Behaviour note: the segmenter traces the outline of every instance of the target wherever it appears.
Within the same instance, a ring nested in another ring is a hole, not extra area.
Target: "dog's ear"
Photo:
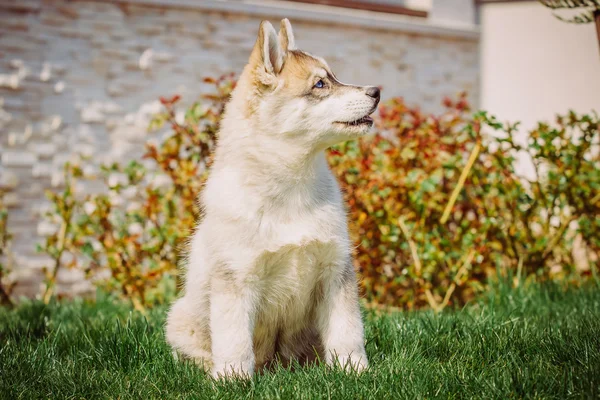
[[[283,62],[283,56],[281,48],[277,39],[277,34],[271,23],[267,21],[262,21],[260,25],[257,41],[251,54],[249,62],[253,69],[259,81],[265,85],[272,85],[275,81],[275,77],[281,70]]]
[[[290,21],[286,18],[281,20],[280,26],[279,37],[279,42],[282,49],[285,54],[287,51],[296,49],[295,40]]]

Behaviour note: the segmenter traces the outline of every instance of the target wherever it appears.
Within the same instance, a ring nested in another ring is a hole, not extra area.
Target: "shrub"
[[[541,124],[531,132],[527,144],[518,144],[515,138],[517,125],[503,125],[483,112],[472,113],[463,95],[455,101],[445,100],[447,111],[437,117],[406,106],[401,99],[393,99],[380,107],[376,135],[338,145],[329,151],[330,165],[342,184],[349,205],[350,229],[357,247],[356,261],[367,300],[407,308],[427,306],[439,310],[450,304],[462,304],[484,289],[489,278],[500,274],[514,277],[517,285],[525,279],[578,279],[571,254],[574,234],[579,234],[591,254],[598,255],[600,164],[598,149],[598,116],[569,114],[558,118],[555,125]],[[231,75],[206,81],[215,85],[216,91],[188,109],[182,123],[176,116],[178,96],[161,100],[166,109],[151,121],[151,132],[167,126],[171,131],[162,142],[149,142],[144,160],[102,167],[102,175],[108,189],[105,194],[88,195],[79,201],[74,194],[74,180],[83,178],[80,166],[66,165],[67,185],[63,193],[49,195],[55,207],[50,216],[65,227],[49,237],[43,250],[56,260],[49,284],[62,264],[85,269],[90,276],[99,277],[98,272],[110,270],[110,278],[97,280],[106,290],[121,294],[141,310],[164,299],[165,287],[175,273],[184,243],[199,215],[198,195],[206,176],[224,104],[234,84]],[[516,156],[520,151],[532,156],[538,179],[530,182],[518,175]]]
[[[570,222],[579,221],[578,231],[598,255],[597,244],[600,206],[598,198],[600,162],[592,153],[592,142],[598,142],[598,117],[572,114],[557,119],[557,127],[541,124],[531,132],[526,146],[517,144],[515,139],[516,125],[502,125],[482,111],[472,115],[463,97],[454,102],[446,100],[447,111],[439,116],[430,116],[408,107],[398,98],[380,107],[379,129],[376,135],[340,145],[330,151],[332,167],[344,187],[349,204],[351,231],[358,246],[357,259],[367,297],[376,301],[409,308],[427,305],[439,310],[451,302],[464,303],[485,287],[486,280],[497,272],[514,271],[518,280],[525,276],[536,276],[542,279],[565,278],[573,273],[572,244],[565,236]],[[516,171],[517,152],[525,152],[532,157],[538,179],[533,182],[525,181]]]
[[[149,169],[138,159],[125,164],[102,165],[101,174],[107,193],[84,196],[80,201],[75,194],[76,180],[84,178],[81,165],[67,164],[65,168],[65,188],[62,193],[47,193],[54,207],[46,217],[61,227],[48,237],[41,250],[55,259],[52,273],[48,275],[48,288],[53,287],[57,272],[61,266],[81,268],[106,291],[119,294],[132,302],[136,309],[143,310],[150,305],[164,301],[171,276],[176,275],[176,268],[183,251],[182,245],[190,233],[199,214],[198,195],[205,178],[225,101],[234,84],[230,76],[224,76],[217,80],[207,79],[216,89],[214,94],[204,96],[205,103],[197,102],[187,111],[183,122],[178,122],[175,110],[179,97],[160,98],[165,110],[154,117],[149,128],[150,132],[158,131],[166,124],[172,131],[163,142],[148,141],[144,158],[152,161]],[[111,272],[108,279],[101,278],[106,271]],[[47,290],[44,297],[47,301],[52,292]]]

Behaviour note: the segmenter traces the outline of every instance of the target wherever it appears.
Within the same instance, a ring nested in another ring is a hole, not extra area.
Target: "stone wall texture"
[[[59,189],[62,184],[62,165],[75,153],[87,154],[96,165],[139,155],[147,138],[146,131],[150,116],[160,109],[159,96],[181,95],[186,103],[191,103],[207,88],[201,79],[243,69],[253,45],[260,20],[269,17],[203,10],[200,1],[196,7],[184,8],[154,1],[152,5],[136,2],[0,0],[0,188],[7,191],[5,199],[10,208],[9,228],[14,237],[12,245],[17,293],[36,293],[40,284],[40,271],[49,261],[36,252],[36,246],[48,228],[39,217],[48,206],[44,194],[45,189]],[[442,97],[466,90],[476,105],[479,97],[479,39],[381,30],[354,26],[319,23],[291,18],[299,47],[326,58],[341,81],[363,84],[382,85],[384,98],[401,96],[427,110],[438,110]],[[59,276],[61,290],[73,293],[88,290],[89,286],[75,271],[64,271]]]

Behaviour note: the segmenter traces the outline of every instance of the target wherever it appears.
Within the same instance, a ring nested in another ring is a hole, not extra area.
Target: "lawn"
[[[281,398],[392,399],[409,398],[597,398],[600,394],[600,290],[593,288],[565,291],[555,288],[537,288],[521,292],[497,291],[478,303],[437,315],[430,312],[397,313],[389,315],[366,312],[367,351],[371,362],[370,370],[362,375],[349,374],[319,366],[292,371],[281,369],[258,376],[248,381],[214,382],[193,365],[174,361],[163,337],[164,308],[153,310],[146,318],[122,305],[103,300],[95,304],[81,301],[48,305],[27,303],[12,311],[0,310],[0,397],[7,399],[28,398],[216,398]]]

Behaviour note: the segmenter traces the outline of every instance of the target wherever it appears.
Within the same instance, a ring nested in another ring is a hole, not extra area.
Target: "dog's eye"
[[[314,88],[324,88],[325,86],[325,85],[323,81],[324,80],[319,80],[314,86]]]

